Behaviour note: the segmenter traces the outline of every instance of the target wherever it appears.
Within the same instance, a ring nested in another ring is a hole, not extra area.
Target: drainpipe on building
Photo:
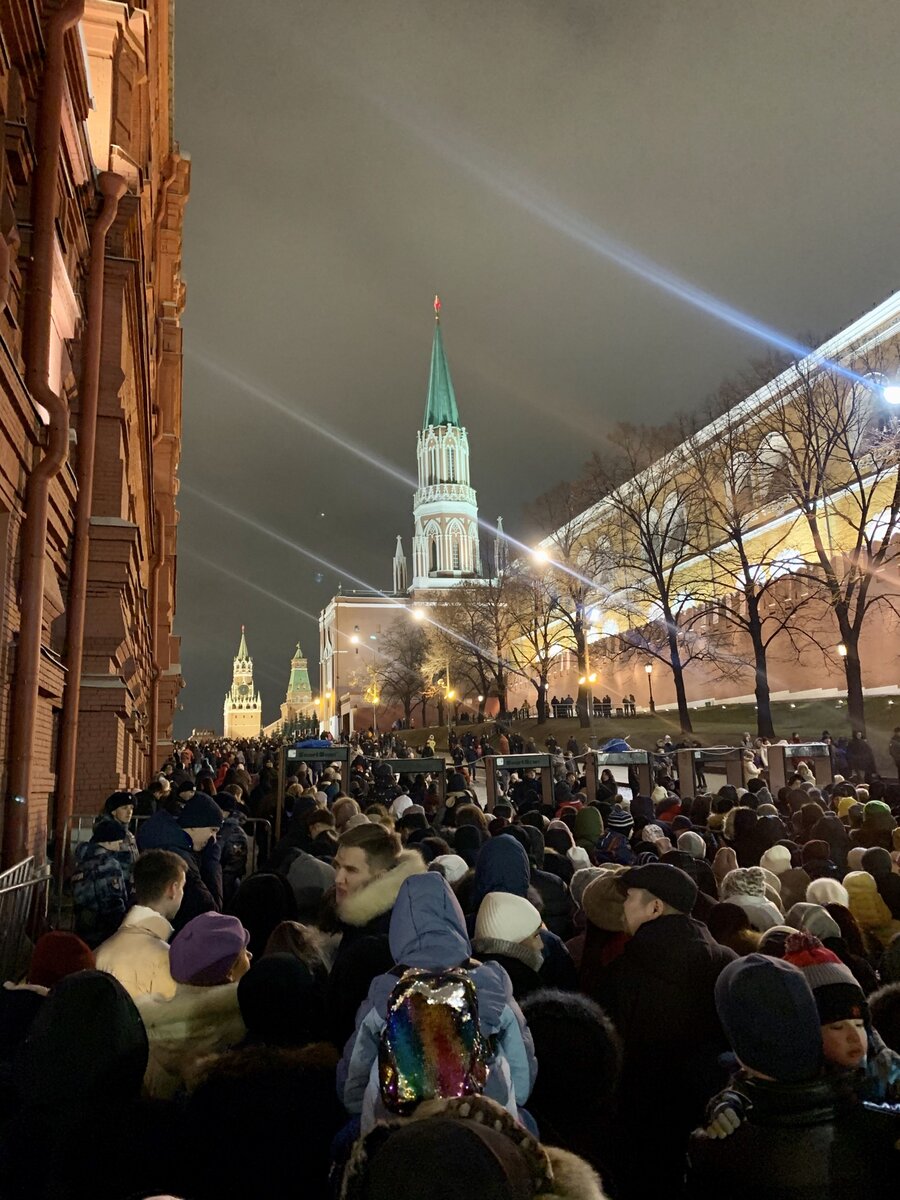
[[[46,56],[37,118],[33,194],[33,228],[23,344],[26,386],[34,402],[49,413],[46,447],[27,480],[21,541],[20,592],[20,622],[13,687],[8,780],[3,829],[2,866],[8,869],[26,856],[28,844],[28,807],[31,796],[38,703],[44,599],[44,579],[50,486],[68,458],[69,415],[67,402],[50,389],[49,377],[53,262],[62,117],[65,89],[65,36],[83,17],[85,0],[69,0],[50,18],[46,39]]]
[[[126,180],[112,172],[102,172],[96,181],[104,204],[92,230],[87,298],[87,323],[84,337],[78,433],[78,490],[67,605],[67,679],[62,712],[57,771],[57,798],[54,827],[57,871],[60,867],[67,823],[74,807],[77,745],[90,546],[90,526],[93,504],[93,488],[99,401],[99,388],[103,327],[106,238],[117,213],[119,201],[126,190]]]
[[[158,761],[159,682],[161,675],[159,660],[159,583],[161,570],[166,560],[165,535],[165,523],[161,507],[156,506],[157,548],[151,563],[150,588],[151,652],[151,690],[149,756],[149,778],[153,777],[159,766]]]

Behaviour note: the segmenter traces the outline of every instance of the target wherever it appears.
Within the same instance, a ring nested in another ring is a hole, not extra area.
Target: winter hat
[[[492,892],[485,897],[479,908],[476,920],[475,940],[498,940],[519,943],[530,937],[540,929],[542,922],[541,915],[531,902],[522,897],[502,892]]]
[[[760,866],[778,876],[789,870],[791,866],[791,853],[786,846],[776,844],[768,849],[760,858]]]
[[[689,854],[692,858],[700,860],[705,859],[706,853],[706,844],[701,835],[691,831],[687,831],[678,836],[677,847],[679,851]]]
[[[169,962],[172,977],[178,983],[210,986],[227,982],[230,970],[241,951],[248,946],[250,935],[237,918],[214,912],[205,912],[192,919],[177,933],[171,944]]]
[[[183,829],[192,828],[220,828],[223,822],[223,814],[217,803],[211,798],[203,793],[195,793],[188,801],[178,817],[178,823]]]
[[[555,820],[550,822],[545,835],[545,844],[547,848],[554,850],[558,853],[565,854],[574,844],[572,832],[565,823],[559,820]]]
[[[456,854],[442,854],[431,860],[443,869],[444,878],[452,885],[457,882],[466,874],[469,869],[468,865],[463,858]]]
[[[634,827],[634,820],[630,813],[624,809],[621,805],[615,804],[612,808],[607,818],[606,823],[609,829],[627,836]]]
[[[839,800],[836,811],[839,818],[843,820],[847,817],[851,808],[857,803],[856,795],[850,796],[842,796]]]
[[[73,933],[62,931],[52,931],[42,935],[35,944],[27,976],[28,983],[51,988],[62,979],[79,971],[96,969],[93,952],[82,939]]]
[[[837,923],[827,910],[820,905],[803,902],[797,902],[788,912],[785,919],[787,924],[791,926],[796,930],[807,932],[822,940],[841,937],[841,930]]]
[[[652,791],[650,797],[654,804],[667,799],[669,794],[666,788],[661,786],[657,786]]]
[[[786,925],[775,925],[762,932],[759,943],[759,951],[776,958],[783,958],[786,945],[788,938],[797,932],[793,927]]]
[[[117,821],[111,818],[107,817],[99,820],[93,830],[90,841],[94,843],[109,842],[121,842],[123,835],[123,826]]]
[[[582,895],[581,902],[587,921],[598,928],[610,932],[624,932],[624,894],[617,881],[628,868],[603,869],[597,877],[589,882]]]
[[[788,939],[785,950],[785,960],[800,968],[813,991],[821,1026],[848,1019],[868,1019],[868,1009],[864,994],[849,968],[842,963],[834,953],[824,947],[819,939],[807,932],[796,932]]]
[[[893,861],[889,852],[882,847],[872,847],[866,851],[862,859],[861,869],[867,872],[877,879],[891,875],[893,870]]]
[[[720,895],[723,900],[733,895],[744,895],[754,897],[764,898],[766,893],[766,884],[764,871],[759,867],[738,868],[728,873],[722,881],[720,888]]]
[[[694,880],[684,871],[674,865],[657,862],[642,866],[629,868],[617,877],[616,881],[623,894],[632,888],[645,890],[682,914],[690,913],[697,899],[698,887]]]
[[[573,873],[569,886],[570,894],[572,899],[579,908],[583,907],[582,903],[583,895],[587,887],[598,877],[607,873],[605,869],[600,867],[588,866],[577,870]]]
[[[867,847],[853,847],[848,851],[847,858],[847,867],[848,871],[856,871],[863,870],[862,861],[867,851]]]
[[[392,803],[390,807],[390,813],[395,819],[403,816],[407,809],[413,806],[413,802],[407,794],[400,794]]]
[[[368,817],[362,813],[355,813],[343,824],[343,831],[345,832],[350,829],[366,824],[372,823]]]
[[[641,836],[642,840],[652,843],[666,836],[661,828],[658,824],[652,823],[644,826],[641,832]]]
[[[715,985],[715,1003],[720,1020],[735,1054],[744,1065],[781,1083],[798,1083],[814,1079],[822,1069],[823,1053],[819,1014],[809,985],[802,971],[790,963],[763,954],[753,953],[729,963],[719,975]]]
[[[104,805],[104,813],[111,815],[117,808],[127,806],[134,806],[134,798],[131,792],[122,790],[113,793],[108,797]]]
[[[580,846],[572,846],[566,853],[567,858],[572,864],[575,870],[583,870],[591,865],[590,858],[586,850]]]
[[[837,903],[849,909],[849,896],[845,887],[839,881],[829,878],[819,878],[810,883],[806,892],[806,902],[824,905],[831,903]]]
[[[766,802],[757,806],[757,815],[761,817],[766,816],[780,816],[774,803]]]
[[[307,964],[291,953],[276,953],[259,958],[238,982],[237,997],[242,1018],[251,1038],[274,1046],[300,1047],[322,1039],[323,1004],[322,984]]]
[[[812,840],[805,843],[801,849],[801,865],[805,867],[814,862],[821,861],[828,861],[831,856],[831,851],[828,842],[821,840]]]

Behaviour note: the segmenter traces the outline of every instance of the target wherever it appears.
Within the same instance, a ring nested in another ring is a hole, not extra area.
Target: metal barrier
[[[725,776],[726,783],[737,788],[744,785],[742,747],[708,747],[699,749],[693,748],[677,750],[676,756],[680,795],[684,798],[695,795],[699,778],[705,782],[707,773]]]
[[[631,787],[631,771],[637,775],[639,793],[648,797],[653,786],[652,767],[649,753],[644,750],[637,750],[610,752],[589,749],[585,757],[585,769],[587,784],[587,793],[589,802],[596,800],[599,777],[603,768],[609,768],[617,782],[627,782]],[[615,767],[620,768],[617,774]]]
[[[49,864],[38,867],[32,856],[0,875],[0,981],[15,980],[23,973],[26,945],[36,941],[47,921],[51,878]]]
[[[833,782],[833,766],[830,747],[823,743],[808,743],[804,744],[775,744],[768,747],[769,786],[774,796],[778,790],[786,785],[788,776],[793,773],[799,763],[804,761],[810,764],[817,785],[821,787]]]
[[[488,812],[492,812],[498,799],[498,771],[502,770],[519,772],[529,769],[540,771],[542,804],[545,809],[552,811],[554,807],[554,784],[552,768],[552,755],[544,753],[512,755],[488,756],[484,759],[486,775],[486,807]]]
[[[242,828],[248,839],[248,854],[247,869],[243,878],[246,878],[257,872],[260,856],[260,847],[263,842],[263,856],[268,858],[273,848],[271,839],[272,831],[272,826],[269,820],[262,818],[249,818],[243,823]]]

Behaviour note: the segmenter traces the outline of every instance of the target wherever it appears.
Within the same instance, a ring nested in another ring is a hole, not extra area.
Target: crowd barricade
[[[248,839],[248,857],[245,878],[257,872],[260,862],[268,858],[272,850],[272,824],[268,819],[260,818],[248,818],[242,823],[242,828]]]
[[[29,857],[0,875],[0,981],[17,980],[21,975],[31,946],[45,929],[48,915],[51,878],[50,863],[38,867],[33,857]]]

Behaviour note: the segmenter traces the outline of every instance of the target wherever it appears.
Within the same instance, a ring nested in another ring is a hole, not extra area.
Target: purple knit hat
[[[230,971],[241,951],[247,947],[250,935],[237,918],[215,912],[206,912],[195,917],[182,928],[171,943],[169,962],[172,977],[177,983],[210,986],[227,982]]]

